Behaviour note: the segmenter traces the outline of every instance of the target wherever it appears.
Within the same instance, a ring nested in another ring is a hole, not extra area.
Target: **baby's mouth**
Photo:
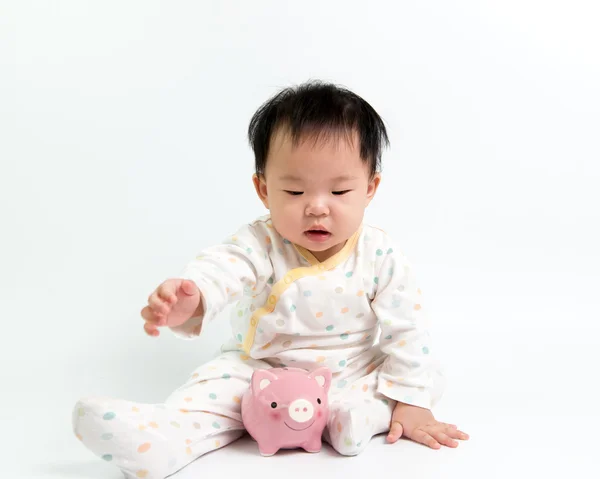
[[[317,229],[312,229],[304,232],[304,234],[308,239],[312,241],[321,242],[327,240],[331,235],[331,233],[325,230]]]

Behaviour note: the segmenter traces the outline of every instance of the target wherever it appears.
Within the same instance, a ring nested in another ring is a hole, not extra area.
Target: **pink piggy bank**
[[[271,456],[281,449],[302,448],[309,452],[319,452],[322,444],[321,439],[329,415],[328,394],[331,381],[331,371],[323,366],[311,372],[295,368],[284,368],[262,369],[254,371],[250,386],[243,396],[241,407],[242,421],[247,431],[257,442],[261,456]]]

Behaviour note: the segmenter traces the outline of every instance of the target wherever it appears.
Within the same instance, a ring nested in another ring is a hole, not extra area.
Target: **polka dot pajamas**
[[[127,478],[163,479],[206,453],[230,444],[244,434],[240,411],[241,397],[248,387],[253,369],[273,367],[272,361],[253,360],[238,352],[228,352],[194,370],[187,382],[171,394],[163,404],[143,404],[124,400],[101,397],[82,398],[76,405],[73,412],[73,428],[78,439],[96,455],[120,468]],[[365,448],[373,436],[388,431],[395,402],[376,391],[383,356],[373,362],[375,366],[369,374],[363,370],[345,377],[338,373],[333,379],[330,394],[330,416],[323,439],[342,455],[356,455]]]
[[[185,384],[172,393],[163,404],[141,404],[119,399],[103,398],[83,398],[76,405],[73,414],[74,432],[82,443],[98,456],[120,468],[127,478],[161,479],[175,472],[207,452],[220,448],[241,437],[244,433],[240,412],[241,397],[247,388],[254,368],[270,368],[267,362],[252,360],[242,361],[237,353],[228,353],[196,369]]]
[[[443,378],[433,358],[421,293],[408,262],[385,233],[376,228],[364,225],[348,240],[341,251],[321,263],[309,252],[278,235],[267,216],[243,227],[220,245],[204,250],[184,271],[181,277],[193,280],[200,289],[206,313],[203,318],[194,318],[172,330],[178,337],[191,339],[199,336],[204,323],[214,320],[227,305],[235,304],[231,319],[232,337],[224,346],[220,357],[198,368],[186,383],[171,394],[163,404],[141,404],[113,398],[83,398],[74,406],[73,419],[74,433],[91,451],[120,468],[128,478],[163,479],[207,452],[225,446],[244,434],[240,413],[240,402],[254,369],[286,366],[312,369],[326,365],[333,373],[330,395],[330,418],[323,437],[340,455],[360,454],[373,435],[388,432],[393,409],[397,401],[430,409],[443,393]]]

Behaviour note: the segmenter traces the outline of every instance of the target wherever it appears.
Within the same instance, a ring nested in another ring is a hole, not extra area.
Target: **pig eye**
[[[277,404],[276,402],[272,402],[271,405],[271,406],[273,409],[277,408]]]
[[[321,404],[321,400],[322,399],[318,398],[317,399],[318,404]]]

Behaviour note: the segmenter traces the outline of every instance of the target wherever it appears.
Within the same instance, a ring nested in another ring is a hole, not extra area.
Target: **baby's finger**
[[[431,433],[437,442],[443,445],[454,448],[458,446],[458,442],[453,439],[444,433],[440,431],[432,431]]]
[[[149,309],[151,308],[147,306],[142,309],[141,314],[142,318],[146,321],[153,325],[159,325],[164,324],[165,320],[163,317],[156,315],[152,309]]]
[[[158,296],[157,291],[150,296],[149,301],[149,306],[156,314],[161,315],[167,315],[170,310],[170,306],[163,300]]]
[[[457,439],[463,440],[467,440],[469,439],[469,435],[464,432],[457,429],[449,429],[445,431],[446,434],[452,438]]]
[[[146,333],[150,336],[155,337],[159,336],[160,333],[157,328],[146,322],[144,325],[144,329]]]
[[[428,446],[433,449],[440,449],[441,446],[431,435],[420,429],[416,429],[413,433],[411,439],[418,442]]]
[[[198,290],[197,286],[196,285],[193,281],[189,280],[183,280],[181,284],[181,291],[183,291],[186,295],[191,296],[195,294]]]
[[[172,304],[176,302],[176,293],[175,289],[171,283],[164,283],[159,286],[157,291],[159,298],[160,298],[167,303]]]
[[[387,437],[387,441],[390,443],[395,443],[401,437],[403,432],[403,428],[401,424],[399,422],[395,421],[391,424],[390,430]]]

